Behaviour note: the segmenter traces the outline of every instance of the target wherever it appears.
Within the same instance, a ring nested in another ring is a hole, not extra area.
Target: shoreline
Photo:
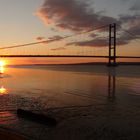
[[[108,63],[104,62],[91,62],[87,63],[79,63],[65,64],[44,64],[46,63],[42,64],[23,64],[11,65],[7,65],[7,67],[12,67],[17,66],[21,67],[19,66],[74,66],[78,65],[76,66],[83,65],[100,65],[107,66]],[[119,62],[117,63],[119,67],[119,65],[133,65],[140,66],[140,62]]]

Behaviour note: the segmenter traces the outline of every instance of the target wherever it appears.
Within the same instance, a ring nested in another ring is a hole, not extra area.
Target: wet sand
[[[54,118],[57,120],[57,125],[53,127],[52,127],[45,125],[26,119],[22,118],[18,118],[18,121],[14,124],[8,124],[4,126],[18,133],[27,136],[29,140],[31,138],[37,140],[94,140],[92,139],[99,140],[139,140],[140,136],[140,121],[139,119],[140,115],[140,111],[135,112],[137,111],[134,110],[138,110],[138,106],[133,107],[133,110],[129,105],[127,106],[118,106],[117,107],[115,103],[110,102],[110,104],[106,105],[75,107],[58,108],[54,109],[50,109],[47,111],[42,111],[42,113]],[[14,117],[17,118],[17,116],[15,112],[13,112]],[[16,138],[18,140],[18,136],[12,138]],[[39,111],[34,111],[37,112],[41,112]],[[8,139],[11,140],[13,139]]]
[[[22,136],[19,134],[15,133],[11,130],[4,129],[0,128],[0,139],[3,140],[28,140],[28,139],[24,137],[26,136]]]

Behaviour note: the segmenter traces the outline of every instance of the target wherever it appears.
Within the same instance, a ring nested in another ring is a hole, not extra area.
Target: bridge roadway
[[[22,57],[75,57],[73,58],[79,57],[94,58],[109,58],[109,56],[98,56],[86,55],[88,56],[82,55],[0,55],[0,57],[14,58],[15,56],[15,58]],[[116,56],[116,58],[140,58],[140,56]]]

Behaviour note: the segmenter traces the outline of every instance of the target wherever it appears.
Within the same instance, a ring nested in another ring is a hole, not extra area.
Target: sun
[[[5,61],[1,60],[0,61],[0,67],[2,67],[6,65]]]

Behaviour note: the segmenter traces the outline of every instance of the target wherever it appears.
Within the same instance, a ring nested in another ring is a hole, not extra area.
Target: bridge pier
[[[117,66],[116,59],[116,24],[114,23],[115,24],[110,24],[109,27],[109,55],[108,66]]]

